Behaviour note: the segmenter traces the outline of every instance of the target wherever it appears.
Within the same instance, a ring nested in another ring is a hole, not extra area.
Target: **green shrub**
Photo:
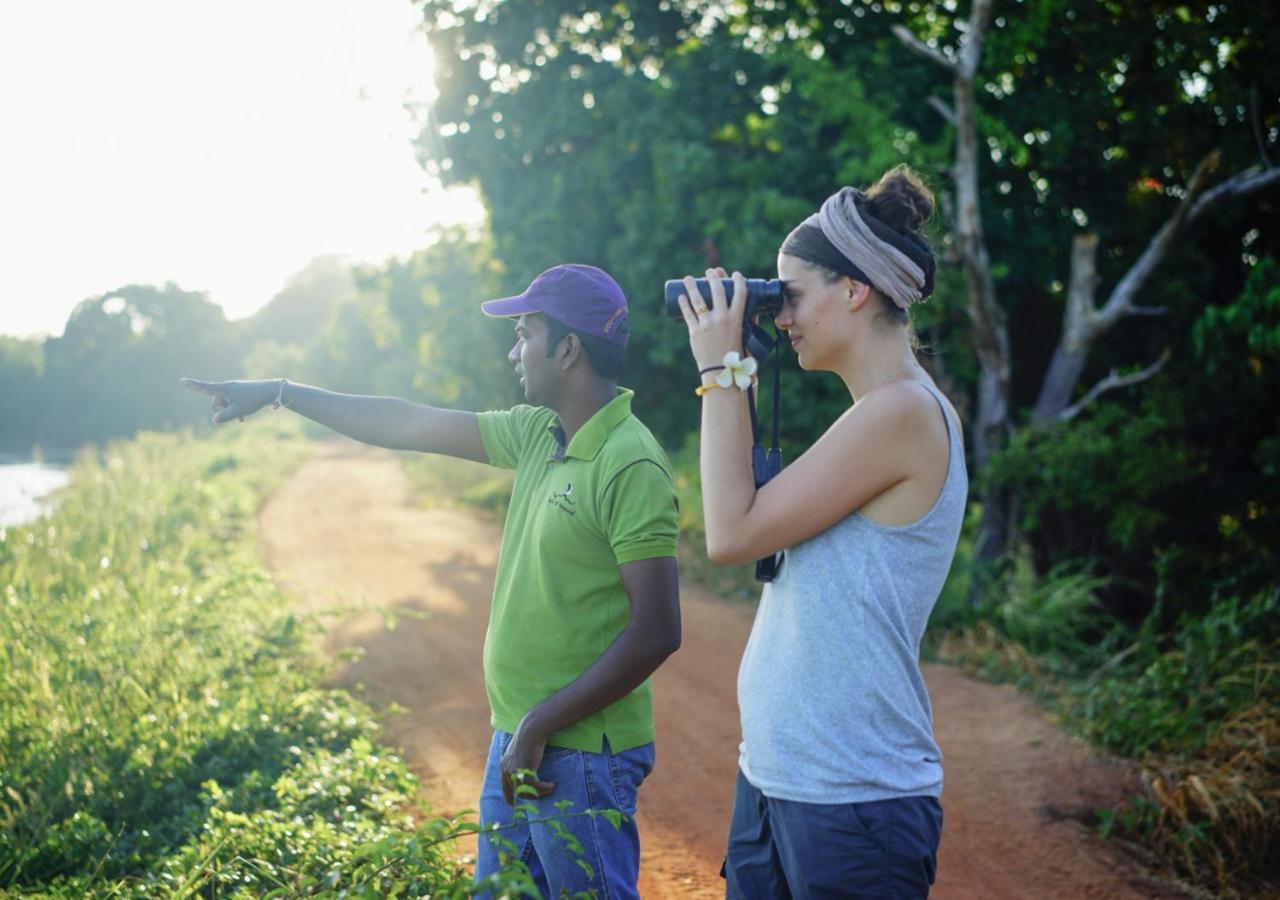
[[[1193,755],[1201,751],[1231,715],[1260,703],[1280,704],[1280,591],[1272,590],[1246,600],[1228,598],[1218,601],[1204,617],[1183,616],[1173,634],[1159,635],[1149,626],[1138,632],[1123,659],[1102,677],[1087,678],[1071,688],[1066,713],[1069,722],[1092,740],[1116,752],[1136,757],[1147,753]]]
[[[1280,678],[1280,589],[1242,598],[1219,599],[1203,617],[1183,616],[1175,633],[1162,637],[1145,628],[1104,675],[1071,685],[1063,704],[1068,723],[1105,746],[1139,759],[1146,793],[1103,814],[1103,829],[1141,843],[1178,875],[1224,896],[1272,896],[1280,880],[1275,851],[1280,835]]]
[[[422,801],[403,759],[376,747],[378,727],[369,709],[344,692],[318,688],[322,671],[305,638],[311,625],[294,617],[259,563],[252,526],[259,502],[307,452],[296,428],[253,424],[200,442],[187,435],[148,435],[81,456],[55,513],[30,525],[0,532],[0,892],[72,897],[107,894],[121,896],[320,894],[461,896],[471,878],[445,851],[451,837],[476,830],[471,822],[433,820],[417,828],[403,810]],[[527,869],[515,862],[501,876],[518,885],[527,882]]]
[[[1039,576],[1025,546],[1014,558],[987,562],[974,551],[981,510],[976,503],[969,510],[952,568],[929,623],[924,650],[930,657],[966,666],[993,680],[1020,682],[1024,687],[1047,687],[1035,680],[1051,673],[1064,678],[1088,668],[1114,643],[1113,626],[1102,612],[1097,596],[1108,580],[1092,574],[1084,563],[1062,562]]]

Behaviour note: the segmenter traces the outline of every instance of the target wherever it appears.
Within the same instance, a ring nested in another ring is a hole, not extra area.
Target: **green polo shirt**
[[[553,410],[525,405],[478,415],[480,434],[490,463],[516,472],[497,571],[492,610],[484,648],[484,669],[494,728],[511,733],[528,710],[575,679],[603,654],[631,619],[630,601],[622,584],[619,565],[637,560],[676,556],[677,506],[671,465],[653,435],[631,412],[632,391],[620,390],[618,396],[595,413],[563,447],[563,432]],[[647,680],[624,698],[549,738],[549,744],[598,753],[606,736],[613,751],[627,750],[654,740],[651,687]]]

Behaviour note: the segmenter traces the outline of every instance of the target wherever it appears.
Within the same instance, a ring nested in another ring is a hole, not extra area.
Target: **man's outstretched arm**
[[[677,568],[675,558],[666,557],[627,562],[620,566],[622,582],[631,604],[632,619],[606,651],[576,679],[534,707],[521,720],[502,760],[503,789],[509,803],[514,799],[513,778],[520,769],[538,770],[548,737],[621,699],[642,683],[680,646],[681,634]],[[555,785],[534,780],[522,782],[533,786],[541,797],[550,794]]]
[[[433,407],[393,397],[344,394],[287,381],[281,391],[281,379],[209,382],[183,377],[182,383],[213,398],[213,424],[218,425],[234,419],[241,419],[278,400],[295,412],[362,442],[392,449],[444,454],[488,463],[475,413]]]

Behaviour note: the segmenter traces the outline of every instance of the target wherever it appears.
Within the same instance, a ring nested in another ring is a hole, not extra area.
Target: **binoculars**
[[[751,320],[758,315],[774,316],[781,310],[783,299],[783,281],[776,279],[763,279],[753,278],[746,280],[747,292],[747,306],[745,314],[747,320]],[[667,315],[674,320],[683,319],[677,298],[687,292],[683,280],[673,279],[665,282],[664,294]],[[712,298],[709,279],[695,279],[696,287],[709,306]],[[734,283],[732,279],[721,279],[727,300],[731,303],[734,291]]]

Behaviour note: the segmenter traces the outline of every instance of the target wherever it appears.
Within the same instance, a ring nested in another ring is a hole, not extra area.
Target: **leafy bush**
[[[1071,685],[1064,706],[1067,721],[1095,741],[1130,756],[1139,757],[1147,793],[1104,815],[1104,831],[1116,831],[1142,843],[1182,876],[1229,896],[1257,896],[1275,891],[1280,879],[1280,862],[1274,852],[1280,834],[1280,682],[1280,590],[1273,589],[1246,600],[1231,598],[1218,601],[1204,617],[1183,617],[1173,635],[1161,636],[1146,628],[1105,676]]]
[[[1098,601],[1108,579],[1094,575],[1084,563],[1064,561],[1040,576],[1025,546],[1013,559],[986,561],[975,551],[981,508],[974,503],[968,511],[951,571],[931,617],[924,650],[931,657],[968,667],[993,680],[1016,682],[1025,687],[1043,687],[1037,680],[1049,675],[1068,676],[1086,668],[1116,640],[1109,633],[1112,627]]]
[[[416,829],[404,810],[418,789],[403,760],[376,747],[377,726],[368,708],[343,692],[318,688],[321,671],[304,638],[310,625],[294,617],[260,566],[253,537],[253,517],[260,500],[306,452],[295,427],[277,430],[255,424],[208,441],[149,434],[80,458],[55,513],[33,524],[0,533],[0,890],[70,897],[107,893],[120,896],[321,894],[461,896],[471,876],[444,851],[449,839],[476,829],[472,822],[433,820]],[[527,883],[527,871],[517,861],[500,876],[516,886]]]
[[[1238,295],[1221,305],[1196,305],[1177,314],[1187,317],[1184,342],[1157,378],[1129,392],[1114,392],[1072,422],[1023,429],[981,476],[1006,487],[1019,498],[1021,528],[1041,571],[1064,560],[1091,559],[1114,579],[1101,595],[1106,611],[1132,625],[1158,607],[1161,630],[1172,630],[1183,613],[1205,614],[1215,596],[1249,595],[1273,585],[1280,562],[1280,423],[1270,412],[1280,391],[1280,263],[1264,258],[1252,270]]]
[[[1071,689],[1067,720],[1093,741],[1133,758],[1147,753],[1192,755],[1200,753],[1232,715],[1265,703],[1280,705],[1280,591],[1273,590],[1244,601],[1234,597],[1219,601],[1204,617],[1184,616],[1172,634],[1159,636],[1150,625],[1138,632],[1125,657],[1103,677],[1088,678]]]

